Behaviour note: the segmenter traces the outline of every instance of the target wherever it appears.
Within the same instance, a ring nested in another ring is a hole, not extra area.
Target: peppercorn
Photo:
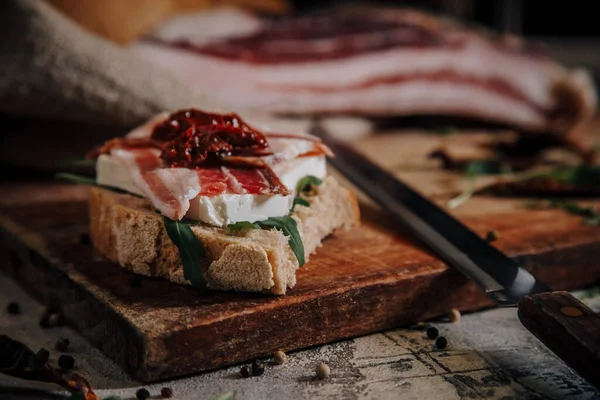
[[[318,364],[315,370],[317,378],[321,380],[327,378],[330,374],[330,368],[327,364],[323,363],[319,363],[321,364]]]
[[[58,363],[59,367],[60,367],[64,369],[70,369],[74,368],[75,360],[72,356],[68,355],[61,355],[59,358]]]
[[[50,323],[49,316],[50,318],[50,313],[47,308],[43,312],[39,322],[39,325],[44,328],[48,328],[50,327]]]
[[[44,348],[40,348],[36,354],[35,359],[37,366],[41,366],[45,365],[48,361],[50,354],[49,350],[48,350]]]
[[[486,233],[485,240],[488,242],[493,242],[497,240],[498,236],[497,232],[495,230],[491,230]]]
[[[280,351],[276,351],[273,355],[273,357],[275,364],[280,365],[281,365],[286,362],[287,357],[285,353],[284,352],[279,350]]]
[[[240,372],[243,378],[248,378],[252,376],[252,368],[249,366],[242,366]]]
[[[60,327],[65,325],[65,319],[63,314],[61,313],[52,313],[49,315],[48,324],[49,322],[49,327]]]
[[[437,338],[435,344],[438,349],[442,349],[446,348],[447,344],[447,340],[445,337],[441,336]]]
[[[259,360],[255,360],[252,364],[252,372],[253,376],[259,376],[263,374],[265,370],[265,367],[263,363]]]
[[[169,387],[163,387],[161,390],[161,396],[164,398],[171,398],[173,395],[173,390]]]
[[[131,288],[141,288],[142,286],[142,280],[141,276],[137,275],[135,275],[130,279],[129,283]]]
[[[55,344],[55,349],[60,352],[64,352],[68,350],[67,349],[70,343],[69,339],[65,338],[59,338]]]
[[[437,338],[439,334],[439,330],[435,327],[429,327],[426,332],[427,336],[429,339],[433,339]]]
[[[425,327],[425,323],[421,321],[420,320],[417,324],[417,328],[419,329],[423,329]]]
[[[7,313],[13,315],[19,315],[21,312],[19,304],[15,302],[10,302],[7,306]]]
[[[461,316],[461,312],[456,309],[452,309],[449,315],[449,320],[453,323],[454,323],[460,320]]]
[[[136,394],[136,398],[140,400],[144,400],[149,398],[150,396],[150,394],[148,390],[144,388],[140,388],[142,389],[137,390]]]

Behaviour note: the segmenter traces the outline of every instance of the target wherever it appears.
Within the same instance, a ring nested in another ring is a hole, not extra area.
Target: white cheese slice
[[[222,226],[241,221],[255,222],[288,214],[293,202],[294,193],[287,196],[273,195],[232,194],[227,193],[215,196],[198,196],[190,201],[190,207],[185,217],[212,225]],[[323,179],[326,174],[326,161],[324,156],[314,156],[312,157],[302,157],[278,164],[272,168],[280,179],[290,190],[294,191],[299,180],[307,175],[312,175]],[[138,195],[142,195],[131,179],[128,168],[110,155],[101,155],[97,161],[96,167],[98,184],[116,188]]]

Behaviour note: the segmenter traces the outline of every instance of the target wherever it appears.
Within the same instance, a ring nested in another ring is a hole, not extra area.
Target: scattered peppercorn
[[[453,323],[454,323],[460,320],[461,316],[461,315],[460,311],[456,309],[452,309],[449,315],[449,320]]]
[[[67,351],[70,341],[66,338],[59,338],[55,344],[55,349],[60,352],[64,352]]]
[[[252,372],[253,376],[259,376],[263,374],[265,370],[265,367],[263,363],[259,360],[255,360],[252,364]]]
[[[429,339],[433,339],[437,338],[439,334],[439,330],[435,327],[429,327],[426,332]]]
[[[63,314],[61,313],[51,313],[48,319],[49,327],[60,327],[65,325],[65,319]]]
[[[79,238],[79,243],[84,245],[88,245],[91,244],[91,240],[89,234],[85,233],[83,234],[81,234]]]
[[[68,355],[61,355],[59,358],[58,363],[59,367],[65,369],[70,369],[74,368],[75,360],[72,356]]]
[[[48,315],[44,314],[43,314],[39,322],[39,325],[44,328],[49,328],[50,326],[49,313]]]
[[[242,366],[240,372],[243,378],[248,378],[252,376],[252,368],[249,366]]]
[[[35,360],[38,365],[41,366],[45,365],[48,361],[50,354],[49,350],[48,350],[44,348],[40,348],[40,350],[36,353]]]
[[[422,329],[425,327],[425,323],[421,321],[417,323],[417,328]]]
[[[7,310],[8,314],[15,315],[19,315],[21,312],[19,304],[15,302],[10,302],[7,306]]]
[[[142,286],[142,277],[138,275],[134,275],[130,280],[130,287],[135,288],[141,288]]]
[[[323,363],[319,363],[321,364],[318,364],[315,370],[317,378],[322,380],[323,379],[327,378],[330,374],[330,368],[327,364]]]
[[[148,390],[144,388],[140,388],[142,389],[137,390],[136,394],[136,398],[139,400],[144,400],[149,398],[150,396],[150,394]]]
[[[173,390],[169,387],[163,387],[161,390],[161,396],[164,398],[171,398],[173,395]]]
[[[437,338],[435,344],[438,349],[443,349],[447,347],[447,340],[445,337],[441,336]]]
[[[493,242],[497,240],[498,236],[497,231],[493,230],[491,230],[486,233],[485,240],[489,242]]]
[[[280,365],[284,364],[285,363],[287,358],[286,354],[282,351],[279,350],[274,353],[273,356],[275,364]]]

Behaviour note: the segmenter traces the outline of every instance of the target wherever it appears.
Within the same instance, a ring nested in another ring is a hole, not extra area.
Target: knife
[[[353,149],[349,144],[335,139],[317,123],[312,130],[336,155],[328,160],[331,165],[387,212],[415,239],[430,249],[443,260],[469,278],[485,291],[501,307],[517,307],[519,319],[526,328],[567,364],[596,387],[600,389],[600,316],[566,291],[553,291],[513,260],[436,205]]]

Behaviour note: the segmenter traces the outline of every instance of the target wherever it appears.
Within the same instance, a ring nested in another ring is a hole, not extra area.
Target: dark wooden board
[[[465,278],[407,240],[380,214],[367,206],[363,206],[364,226],[329,237],[309,263],[299,271],[297,286],[281,297],[252,294],[202,291],[160,280],[144,278],[140,289],[130,287],[131,273],[101,258],[89,244],[79,238],[88,231],[84,188],[30,184],[0,186],[4,199],[0,202],[2,247],[0,267],[42,301],[60,306],[72,324],[91,342],[140,380],[152,381],[190,374],[267,355],[278,349],[291,350],[404,325],[442,315],[454,308],[469,312],[492,305],[485,295]],[[580,219],[555,210],[529,210],[518,208],[490,213],[484,207],[480,213],[462,217],[463,221],[482,235],[490,229],[496,229],[501,235],[495,244],[555,289],[571,289],[593,284],[600,278],[600,227],[583,226]]]

